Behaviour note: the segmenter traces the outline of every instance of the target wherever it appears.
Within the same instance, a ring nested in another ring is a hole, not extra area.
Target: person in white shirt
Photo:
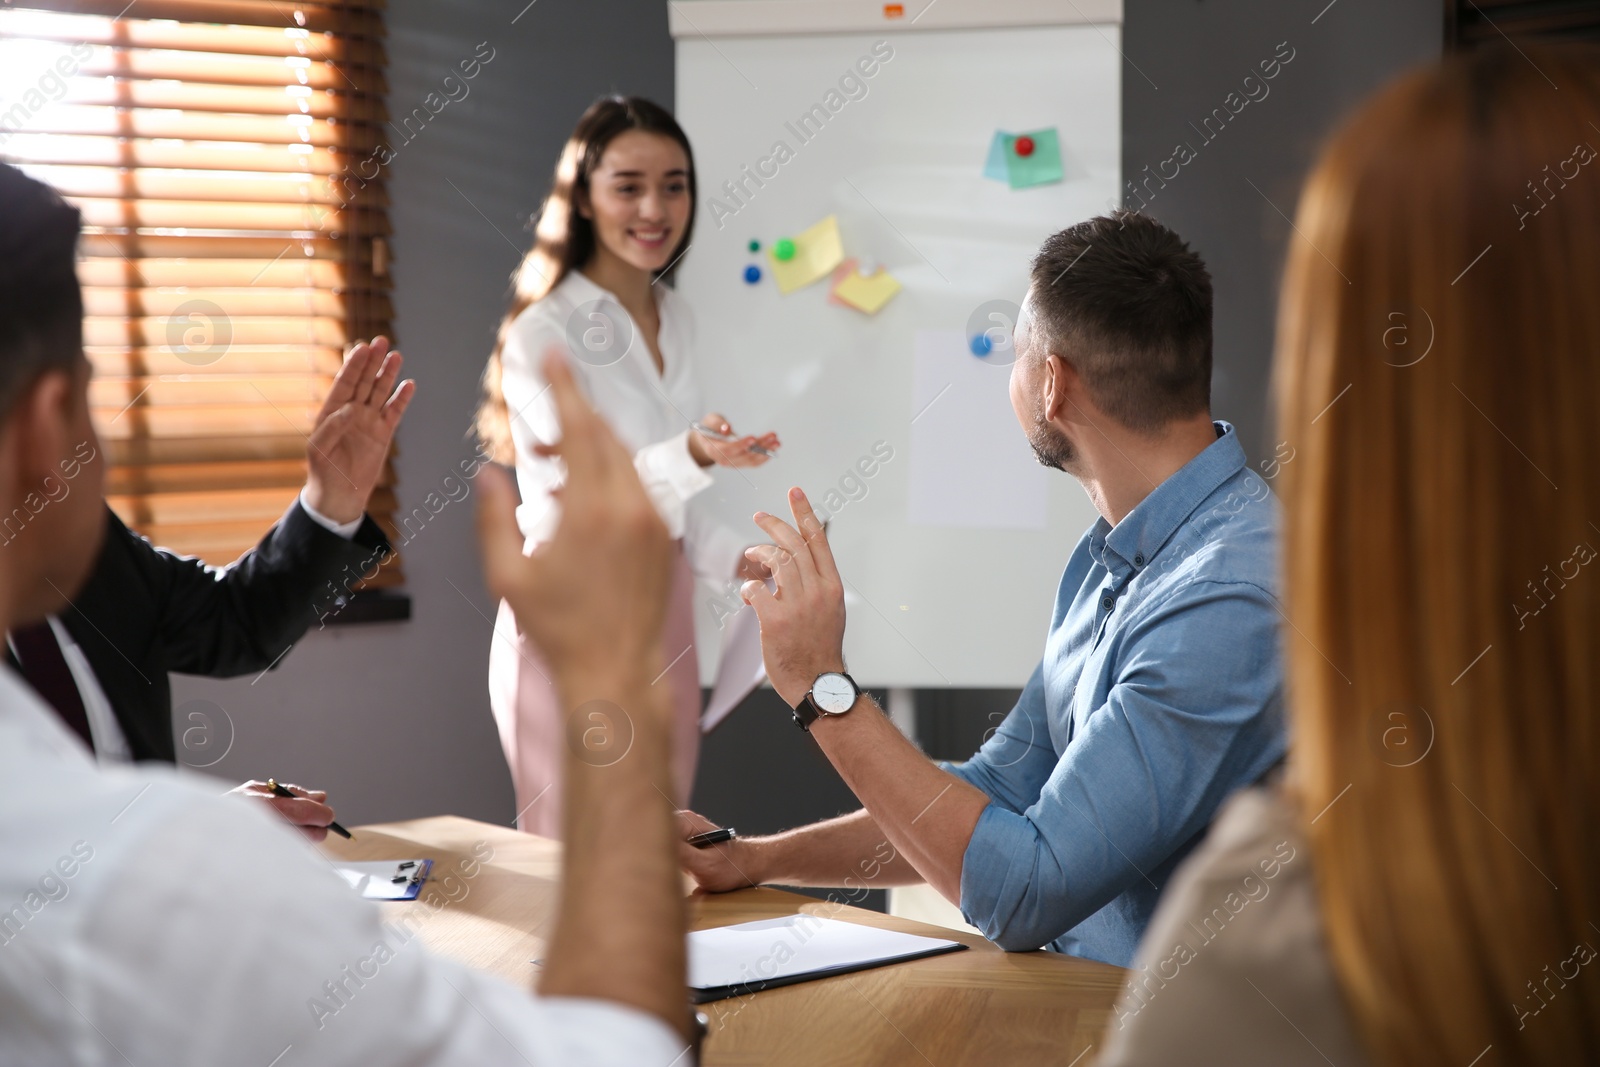
[[[675,700],[674,795],[687,805],[699,749],[701,695],[694,643],[694,577],[718,586],[767,576],[766,566],[743,558],[750,539],[715,521],[694,497],[713,483],[707,467],[757,467],[780,445],[776,434],[736,437],[722,414],[704,414],[692,364],[693,334],[688,306],[663,282],[691,243],[695,173],[688,139],[668,111],[637,97],[605,97],[585,111],[563,151],[536,229],[535,243],[517,272],[515,296],[486,369],[477,430],[492,459],[516,467],[522,500],[518,520],[530,548],[547,539],[557,520],[561,470],[544,448],[554,435],[554,411],[537,365],[547,350],[565,351],[582,390],[633,455],[636,469],[673,537],[681,541],[663,638],[666,670],[661,682]],[[560,832],[561,723],[542,649],[517,631],[503,604],[491,648],[489,679],[491,703],[514,782],[520,829],[552,837]],[[598,756],[615,741],[608,724],[597,722],[588,737]],[[696,431],[695,421],[720,437]]]
[[[196,789],[165,768],[96,765],[81,739],[4,664],[0,674],[0,1064],[77,1066],[133,1063],[199,1067],[221,1064],[660,1065],[692,1063],[684,972],[684,902],[675,863],[673,806],[658,786],[669,778],[670,700],[649,682],[663,666],[658,648],[674,547],[625,451],[583,401],[569,373],[555,360],[545,368],[563,437],[557,451],[570,472],[561,524],[533,557],[523,557],[509,478],[492,468],[478,479],[479,521],[488,581],[546,652],[561,700],[573,707],[601,702],[631,720],[628,756],[602,765],[575,759],[564,777],[571,820],[558,919],[535,996],[431,954],[380,920],[283,821],[255,805]],[[82,352],[82,302],[73,267],[79,215],[43,185],[1,165],[0,169],[0,514],[7,514],[82,441],[96,441],[87,399],[90,367]],[[86,578],[104,533],[101,462],[82,470],[83,487],[33,517],[41,536],[18,538],[0,551],[0,630],[29,625],[62,608]]]

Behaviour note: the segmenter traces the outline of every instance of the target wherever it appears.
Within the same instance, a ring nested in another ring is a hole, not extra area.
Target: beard
[[[1035,413],[1033,424],[1027,432],[1027,438],[1038,462],[1046,467],[1070,473],[1077,460],[1077,453],[1070,440],[1052,424],[1043,418],[1042,413]]]

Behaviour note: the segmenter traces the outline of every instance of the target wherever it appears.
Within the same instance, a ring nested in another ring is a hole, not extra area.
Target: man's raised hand
[[[770,592],[763,581],[747,581],[741,589],[742,598],[755,609],[760,625],[764,659],[768,676],[777,692],[792,706],[797,706],[819,674],[844,669],[842,648],[845,625],[843,586],[823,527],[800,488],[791,488],[788,498],[796,526],[761,511],[753,518],[774,543],[746,549],[746,557],[770,568],[777,586]]]
[[[308,475],[305,490],[306,503],[316,512],[340,524],[360,519],[387,459],[395,431],[415,392],[415,381],[398,382],[403,360],[398,350],[390,351],[388,339],[381,336],[352,346],[315,421],[307,446]]]

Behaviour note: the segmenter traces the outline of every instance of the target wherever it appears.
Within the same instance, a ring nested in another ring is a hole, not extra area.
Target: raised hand
[[[554,536],[526,557],[514,515],[516,499],[507,475],[488,466],[477,477],[479,533],[489,591],[509,602],[521,628],[545,654],[559,676],[589,685],[630,680],[643,671],[646,685],[659,657],[673,548],[666,529],[635,472],[632,457],[583,398],[563,357],[552,351],[544,365],[563,435],[557,444],[536,446],[541,454],[562,458],[568,474],[561,495],[561,519]]]
[[[789,500],[796,527],[762,511],[755,514],[755,522],[772,538],[773,544],[746,548],[745,557],[770,569],[777,583],[771,592],[763,581],[747,581],[741,588],[741,597],[755,609],[759,621],[765,665],[771,684],[792,707],[798,704],[820,673],[844,670],[842,649],[846,615],[842,583],[823,527],[800,488],[790,489]]]
[[[415,381],[407,380],[396,385],[403,362],[400,351],[390,351],[388,339],[382,336],[354,345],[350,350],[317,417],[307,445],[308,476],[305,491],[307,503],[320,514],[340,523],[354,521],[364,513],[370,496],[383,469],[395,431],[415,391]]]

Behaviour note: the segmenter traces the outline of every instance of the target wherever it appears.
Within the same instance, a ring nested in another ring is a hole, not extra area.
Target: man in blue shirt
[[[1032,281],[1016,331],[1010,397],[1039,462],[1077,477],[1102,517],[1081,537],[1062,576],[1043,656],[1011,714],[971,760],[956,766],[928,761],[843,671],[843,588],[820,523],[799,488],[789,492],[795,527],[764,513],[755,518],[775,543],[749,552],[775,571],[777,591],[749,582],[743,594],[759,614],[768,677],[864,805],[862,811],[773,836],[679,850],[683,865],[709,890],[764,883],[873,888],[926,881],[959,906],[970,923],[1007,950],[1053,949],[1127,966],[1171,871],[1200,839],[1225,796],[1265,775],[1284,755],[1276,570],[1277,508],[1264,481],[1250,470],[1231,425],[1210,419],[1211,286],[1204,264],[1176,235],[1148,216],[1121,212],[1079,224],[1048,239],[1033,262]],[[685,834],[712,828],[702,817],[685,812]]]

